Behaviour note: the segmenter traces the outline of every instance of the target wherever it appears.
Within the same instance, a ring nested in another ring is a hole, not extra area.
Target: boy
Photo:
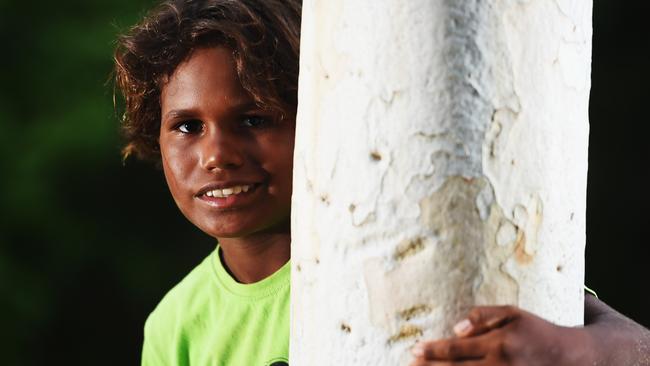
[[[180,0],[166,2],[121,39],[115,56],[117,82],[126,100],[124,128],[128,143],[124,153],[160,161],[171,193],[183,214],[199,228],[219,241],[217,249],[165,296],[146,322],[142,364],[147,365],[288,365],[290,228],[289,224],[298,63],[300,0]],[[626,365],[639,362],[644,352],[633,352],[636,340],[650,344],[643,330],[593,298],[587,299],[587,328],[562,328],[513,307],[479,307],[455,328],[459,338],[419,344],[414,349],[415,365],[498,365],[516,364],[539,365],[585,365],[606,360],[612,365]],[[604,358],[609,354],[620,358]]]
[[[289,306],[290,206],[297,81],[300,5],[298,1],[236,1],[205,0],[166,2],[121,40],[115,57],[117,83],[125,96],[126,108],[124,126],[128,142],[124,153],[159,159],[174,200],[185,216],[200,229],[218,240],[218,248],[166,296],[146,322],[142,364],[147,365],[279,365],[288,363]]]

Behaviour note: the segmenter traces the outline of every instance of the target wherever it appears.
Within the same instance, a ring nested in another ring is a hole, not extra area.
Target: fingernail
[[[416,357],[420,357],[424,355],[424,351],[423,346],[419,343],[418,342],[411,350],[412,354]]]
[[[457,323],[453,328],[454,332],[459,336],[465,335],[471,331],[473,327],[471,322],[469,319],[465,319]]]

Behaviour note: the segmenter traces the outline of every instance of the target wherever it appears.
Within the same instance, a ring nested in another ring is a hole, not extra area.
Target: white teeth
[[[216,197],[220,198],[227,197],[234,194],[239,194],[243,192],[248,192],[252,187],[252,185],[239,185],[236,186],[220,189],[211,190],[206,192],[205,195],[209,197]]]

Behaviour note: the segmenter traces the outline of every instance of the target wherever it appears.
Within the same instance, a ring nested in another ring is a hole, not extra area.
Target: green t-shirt
[[[227,273],[221,262],[217,248],[199,265],[166,295],[146,321],[142,361],[143,366],[186,365],[273,366],[288,365],[289,334],[290,264],[286,264],[273,274],[261,281],[251,284],[239,284]]]

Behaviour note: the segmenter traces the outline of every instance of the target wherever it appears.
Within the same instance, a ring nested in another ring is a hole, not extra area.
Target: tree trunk
[[[451,328],[473,305],[514,304],[562,325],[576,325],[582,323],[589,95],[591,43],[591,0],[304,0],[299,101],[294,167],[293,208],[291,364],[298,365],[406,365],[410,359],[408,350],[416,340],[449,336]]]

